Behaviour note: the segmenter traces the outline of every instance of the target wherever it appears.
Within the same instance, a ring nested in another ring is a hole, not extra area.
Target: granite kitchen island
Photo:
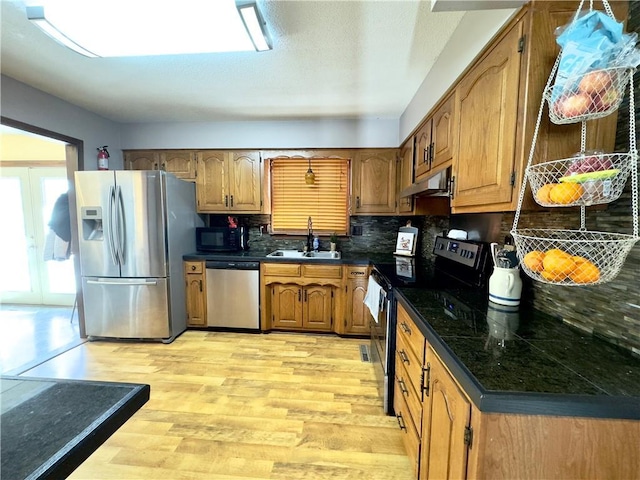
[[[150,394],[150,385],[106,382],[3,376],[0,380],[1,404],[0,428],[1,432],[1,462],[0,479],[18,479],[65,478],[96,450],[108,438],[148,401]]]

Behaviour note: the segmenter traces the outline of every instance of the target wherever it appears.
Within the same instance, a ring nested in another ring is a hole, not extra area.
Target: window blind
[[[327,234],[334,232],[343,235],[348,233],[349,165],[349,159],[317,158],[311,159],[311,167],[315,175],[315,184],[309,185],[305,183],[305,174],[310,166],[307,158],[276,158],[271,160],[271,175],[272,227],[274,233],[307,233],[308,217],[312,218],[314,233]]]

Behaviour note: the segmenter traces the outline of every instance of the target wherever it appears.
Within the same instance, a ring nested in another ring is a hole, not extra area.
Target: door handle
[[[115,187],[111,186],[109,192],[108,217],[108,234],[107,239],[112,259],[114,265],[118,265],[118,261],[117,254],[115,248],[115,241],[114,237],[116,220],[114,216],[115,196]]]
[[[148,285],[153,286],[158,284],[157,280],[145,280],[130,282],[132,281],[123,281],[111,280],[107,281],[97,280],[87,280],[87,284],[100,285],[114,285],[127,286]]]
[[[233,207],[234,205],[233,195],[231,195],[230,198],[230,206]]]
[[[229,206],[228,199],[228,195],[225,195],[225,201],[224,199],[225,205],[225,207],[228,207]]]
[[[117,203],[116,207],[117,225],[117,231],[118,243],[116,244],[117,250],[118,255],[121,266],[125,263],[125,259],[124,240],[126,236],[126,225],[124,221],[124,206],[121,187],[117,185]]]
[[[299,289],[298,292],[298,302],[302,301],[301,300],[301,289]]]

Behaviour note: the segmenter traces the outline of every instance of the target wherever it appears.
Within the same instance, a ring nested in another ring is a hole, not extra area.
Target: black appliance
[[[479,241],[457,240],[439,236],[435,238],[433,253],[434,259],[429,266],[417,259],[413,259],[408,263],[406,258],[399,258],[393,263],[376,263],[371,274],[381,288],[381,300],[378,318],[371,318],[371,332],[370,353],[384,402],[384,413],[393,414],[393,390],[396,317],[396,301],[393,294],[393,288],[417,288],[438,291],[439,300],[454,314],[465,315],[463,302],[459,301],[451,291],[469,290],[485,292],[491,268],[489,243]]]
[[[241,238],[242,233],[240,227],[224,226],[213,226],[209,227],[202,227],[196,228],[196,248],[198,252],[233,252],[241,250],[243,245]]]

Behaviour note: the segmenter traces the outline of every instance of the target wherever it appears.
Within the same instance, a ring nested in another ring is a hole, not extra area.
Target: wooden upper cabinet
[[[412,137],[400,148],[398,171],[398,194],[412,185],[413,181],[414,163],[414,142]],[[412,213],[413,209],[413,199],[412,195],[407,197],[398,197],[398,213]]]
[[[227,171],[226,166],[227,152],[215,150],[196,152],[197,164],[196,191],[197,205],[197,210],[201,212],[207,212],[228,211],[228,188]]]
[[[261,183],[260,160],[259,152],[250,152],[210,150],[196,153],[197,163],[196,192],[198,211],[206,213],[225,213],[229,212],[250,213],[259,213],[261,208]]]
[[[195,180],[195,152],[187,150],[169,150],[159,152],[160,162],[160,168],[175,175],[177,177],[186,180]]]
[[[415,160],[414,171],[416,180],[420,179],[423,175],[427,174],[430,169],[431,148],[432,140],[432,119],[428,118],[425,122],[414,135],[414,143],[415,147],[414,154],[414,162]]]
[[[396,168],[398,149],[383,149],[379,150],[356,150],[354,161],[352,165],[352,214],[394,214],[396,209]]]
[[[455,134],[457,125],[455,121],[455,97],[453,92],[442,102],[432,117],[432,134],[431,163],[430,170],[435,171],[440,170],[451,161],[453,157]]]
[[[160,161],[160,155],[158,151],[130,150],[132,151],[124,151],[124,168],[127,170],[155,170],[159,169]]]
[[[255,212],[259,213],[261,209],[261,161],[259,152],[253,151],[234,151],[229,153],[229,191],[230,197],[229,206],[230,210],[246,212]]]
[[[511,183],[511,174],[514,170],[516,133],[518,114],[518,92],[521,56],[518,51],[523,32],[523,22],[518,22],[462,80],[456,90],[456,100],[458,115],[457,155],[453,164],[454,192],[452,207],[475,205],[506,203],[511,201],[514,189]]]

